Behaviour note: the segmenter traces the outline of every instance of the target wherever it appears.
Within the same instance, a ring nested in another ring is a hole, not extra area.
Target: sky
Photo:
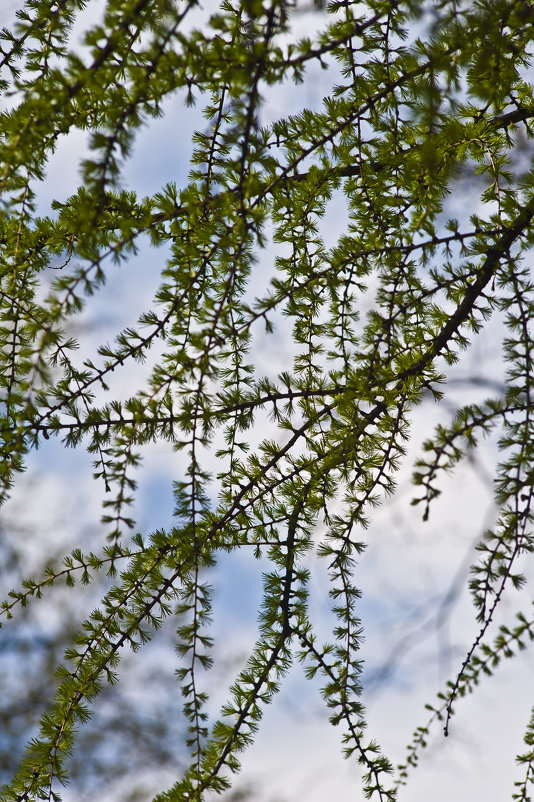
[[[411,506],[410,470],[433,426],[449,419],[455,404],[484,398],[488,390],[469,388],[462,381],[475,374],[501,379],[503,366],[494,345],[500,330],[498,320],[493,331],[479,339],[450,374],[457,380],[447,406],[426,399],[418,410],[412,440],[399,477],[398,494],[378,509],[365,536],[369,544],[356,573],[362,591],[361,616],[366,632],[362,653],[369,690],[362,696],[369,712],[368,734],[378,741],[395,764],[403,760],[412,731],[429,717],[424,707],[456,672],[477,630],[471,600],[465,588],[474,545],[494,516],[490,485],[497,444],[490,437],[454,475],[442,480],[443,494],[434,505],[429,521],[423,524],[419,509]],[[445,802],[478,799],[495,802],[511,797],[513,782],[518,776],[513,757],[522,749],[521,736],[529,718],[534,659],[530,652],[499,669],[495,677],[482,680],[478,693],[458,704],[448,740],[435,727],[431,744],[405,790],[399,793],[399,802]],[[256,802],[326,802],[360,802],[358,767],[340,757],[340,732],[330,727],[316,687],[305,680],[299,665],[293,667],[276,701],[267,708],[256,741],[243,758],[243,772],[235,787],[253,786]],[[53,438],[28,460],[28,469],[1,514],[7,538],[15,521],[28,531],[28,567],[35,571],[49,551],[71,550],[84,532],[91,538],[99,529],[101,490],[91,477],[91,457],[87,453],[64,450]],[[256,636],[262,564],[241,553],[223,557],[210,579],[215,587],[214,611],[215,657],[223,663],[206,682],[213,692],[212,713],[226,698],[226,689],[235,667],[228,655],[246,655]],[[201,104],[186,110],[181,94],[167,102],[164,116],[142,129],[124,173],[124,184],[145,195],[156,191],[169,181],[186,182],[193,131],[202,127]],[[156,289],[166,252],[142,247],[134,259],[110,273],[105,290],[80,318],[76,332],[83,355],[136,319]],[[182,469],[181,457],[165,444],[146,449],[135,512],[140,532],[172,525],[172,481]],[[39,209],[46,212],[52,199],[65,199],[78,185],[77,165],[84,146],[84,134],[76,134],[63,141],[49,166],[48,177],[39,196]],[[300,87],[285,86],[269,92],[266,118],[275,119],[296,104],[317,107],[332,78],[320,69]],[[258,337],[253,345],[258,371],[276,375],[288,360],[288,333],[281,322],[272,338]],[[330,624],[327,576],[312,561],[312,600],[318,627],[327,640]],[[326,240],[335,241],[344,226],[342,199],[336,197],[321,226]],[[127,396],[140,381],[137,367],[120,375],[111,391]],[[322,23],[319,15],[310,11],[297,15],[300,32],[313,34]],[[520,594],[502,610],[510,622],[516,609],[529,610],[528,595]],[[470,203],[467,192],[453,200],[450,213],[461,217]],[[258,273],[258,284],[272,273],[272,252],[267,249]],[[16,3],[5,1],[0,12],[0,25],[9,25]],[[88,3],[85,21],[97,16],[101,2]],[[62,798],[74,802],[77,793],[67,790]],[[116,799],[116,787],[101,802]]]

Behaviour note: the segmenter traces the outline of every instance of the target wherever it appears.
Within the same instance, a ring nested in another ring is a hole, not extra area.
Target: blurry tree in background
[[[454,703],[534,638],[532,610],[499,627],[494,621],[502,602],[522,587],[533,543],[534,450],[533,347],[534,288],[526,255],[534,243],[534,172],[531,162],[533,4],[527,0],[336,0],[315,17],[318,31],[308,39],[297,36],[299,5],[288,0],[242,0],[203,10],[195,0],[108,0],[100,23],[87,25],[81,46],[71,42],[73,26],[83,27],[85,0],[27,0],[12,31],[1,33],[3,111],[0,128],[1,494],[7,500],[32,450],[55,438],[67,447],[88,449],[103,498],[102,530],[61,558],[51,543],[41,573],[22,577],[15,519],[4,524],[3,561],[8,583],[18,583],[2,606],[2,661],[17,667],[17,697],[3,700],[1,743],[21,762],[1,794],[4,800],[58,799],[69,773],[92,766],[85,782],[132,770],[120,753],[132,749],[136,770],[157,763],[175,772],[157,800],[200,800],[227,789],[292,663],[300,661],[308,678],[321,677],[322,695],[348,760],[360,762],[365,797],[392,801],[415,767],[432,725],[448,732]],[[443,479],[492,429],[499,433],[500,460],[493,470],[497,519],[480,541],[469,579],[479,634],[403,755],[387,757],[367,730],[361,683],[358,561],[375,507],[393,493],[423,396],[447,403],[452,366],[494,319],[501,339],[503,375],[479,373],[479,383],[492,392],[484,402],[467,403],[426,442],[414,474],[414,502],[427,520]],[[256,644],[231,685],[218,719],[210,716],[205,671],[213,668],[212,593],[207,577],[216,575],[221,555],[239,550],[267,561]],[[195,134],[189,179],[181,187],[172,181],[144,198],[124,184],[137,135],[174,93],[182,93],[184,120],[195,103],[203,107],[206,126]],[[73,333],[91,302],[97,307],[117,266],[127,269],[143,241],[165,252],[155,299],[109,343],[90,340],[80,348]],[[171,443],[177,454],[173,526],[139,534],[131,513],[143,451],[159,440]],[[38,202],[49,159],[75,129],[89,133],[78,192],[43,211]],[[177,632],[175,670],[151,672],[136,703],[121,701],[120,662],[140,666],[155,653],[166,618]],[[334,624],[330,643],[321,642],[308,604],[310,568],[317,560],[327,566]],[[534,776],[534,713],[526,733],[513,798],[526,801]],[[55,590],[65,614],[40,641],[28,618]],[[305,94],[290,115],[273,120],[268,100],[293,82]],[[319,109],[306,108],[306,78],[320,64],[332,81]],[[167,700],[177,679],[183,698],[183,720],[148,694],[148,687],[164,689]],[[330,245],[325,240],[321,219],[342,202],[343,233]],[[457,221],[449,215],[450,202],[468,179],[472,214]],[[268,372],[269,348],[278,331],[287,331],[283,370]],[[42,704],[42,716],[25,752],[17,740]],[[77,620],[77,593],[96,607],[83,623]],[[50,689],[50,665],[58,663],[56,689]],[[86,723],[93,711],[99,727]],[[57,649],[69,637],[64,657]]]

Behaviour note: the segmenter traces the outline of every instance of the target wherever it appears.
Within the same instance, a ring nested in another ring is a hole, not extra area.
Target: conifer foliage
[[[55,583],[111,576],[109,590],[78,631],[58,671],[57,691],[2,800],[59,800],[78,734],[105,684],[118,682],[124,649],[150,649],[151,634],[167,619],[176,618],[176,673],[188,726],[189,767],[158,800],[202,800],[227,789],[291,663],[301,662],[307,675],[321,677],[323,697],[348,759],[360,762],[365,797],[393,801],[415,766],[433,720],[448,728],[454,702],[533,638],[534,623],[522,614],[514,627],[489,632],[497,606],[525,582],[517,565],[533,550],[534,451],[533,347],[534,290],[526,254],[534,243],[534,172],[530,159],[534,7],[529,0],[332,0],[318,17],[318,29],[310,38],[295,37],[296,0],[224,0],[219,8],[192,0],[108,0],[100,24],[87,26],[81,48],[72,43],[72,26],[83,18],[85,0],[26,0],[12,30],[1,31],[0,265],[0,494],[7,499],[31,451],[50,438],[91,453],[104,504],[99,548],[89,554],[76,549],[59,569],[26,581],[0,607],[5,631]],[[373,508],[396,489],[395,479],[422,397],[447,393],[447,372],[494,316],[502,318],[505,393],[465,406],[428,441],[414,474],[416,511],[428,518],[444,471],[451,471],[489,429],[500,432],[501,459],[494,479],[499,518],[481,540],[470,578],[480,633],[425,725],[416,731],[403,764],[397,769],[367,732],[361,689],[358,559]],[[244,549],[269,560],[254,650],[234,681],[217,721],[208,716],[203,677],[212,664],[211,591],[205,579],[223,553]],[[159,289],[140,318],[90,353],[79,353],[69,331],[91,297],[106,292],[106,277],[126,265],[143,240],[165,252]],[[172,179],[152,196],[139,197],[123,177],[141,128],[165,112],[165,100],[178,93],[187,107],[202,105],[206,124],[196,133],[188,180],[180,187]],[[131,512],[144,447],[160,439],[172,443],[186,468],[174,477],[175,515],[171,528],[138,533]],[[43,211],[36,205],[49,160],[69,132],[86,131],[90,147],[80,157],[80,189]],[[330,643],[321,643],[308,607],[309,565],[316,560],[328,567],[334,626]],[[256,364],[255,337],[268,344],[281,319],[292,330],[283,372],[271,376]],[[534,717],[530,720],[513,798],[527,801],[534,774]],[[461,174],[471,174],[472,217],[450,220],[445,208]],[[111,378],[137,361],[145,363],[139,383],[125,399],[104,393]],[[292,83],[302,88],[301,105],[273,122],[267,100]],[[319,64],[332,83],[319,108],[306,108],[306,75]],[[327,244],[321,218],[343,197],[344,232]]]

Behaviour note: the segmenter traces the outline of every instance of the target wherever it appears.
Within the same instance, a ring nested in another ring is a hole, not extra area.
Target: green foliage
[[[534,243],[534,169],[526,157],[534,111],[531,77],[534,9],[530,0],[376,0],[331,2],[312,38],[292,36],[299,9],[291,0],[227,0],[198,28],[188,22],[198,10],[196,0],[108,0],[102,20],[86,30],[82,48],[71,44],[71,28],[85,7],[83,0],[27,0],[13,30],[1,31],[0,245],[0,492],[4,501],[25,466],[28,453],[50,438],[90,452],[103,495],[102,538],[96,553],[75,552],[40,579],[27,579],[0,608],[7,620],[61,579],[89,583],[104,569],[111,579],[110,589],[80,629],[59,668],[56,695],[2,799],[10,800],[58,799],[77,736],[105,682],[114,684],[123,647],[139,650],[168,617],[176,618],[178,667],[191,765],[158,800],[204,799],[227,788],[295,657],[310,677],[323,676],[322,694],[333,725],[342,725],[345,755],[361,763],[365,798],[393,800],[427,740],[429,725],[418,729],[399,774],[366,731],[366,714],[362,704],[357,559],[364,547],[359,538],[377,504],[394,492],[412,421],[425,393],[442,398],[449,369],[495,315],[503,320],[506,394],[466,405],[426,442],[413,479],[427,519],[442,479],[488,431],[498,428],[502,457],[494,480],[498,519],[479,544],[470,580],[480,631],[432,718],[449,724],[453,703],[533,639],[533,623],[523,617],[489,644],[488,631],[506,591],[525,585],[518,558],[533,551],[534,467],[533,333],[534,291],[525,255]],[[223,552],[247,549],[268,557],[257,642],[215,724],[209,721],[201,672],[212,667],[211,590],[204,577]],[[118,265],[126,266],[144,239],[168,253],[157,294],[138,321],[90,353],[79,354],[71,326]],[[189,181],[179,188],[172,180],[149,198],[124,188],[124,168],[141,127],[165,112],[165,101],[179,91],[186,106],[202,104],[207,125],[194,135]],[[132,535],[136,476],[146,446],[167,440],[184,456],[186,468],[175,480],[175,526],[146,536]],[[38,195],[51,157],[68,133],[78,130],[89,133],[78,192],[41,212]],[[269,90],[303,82],[316,64],[329,70],[332,85],[320,108],[298,108],[271,123],[264,113]],[[319,644],[308,604],[309,564],[314,559],[327,562],[334,624],[331,643]],[[283,318],[293,327],[285,368],[276,376],[263,376],[255,363],[252,339],[265,329],[267,339]],[[474,212],[470,220],[446,219],[446,205],[462,173],[470,175]],[[105,396],[112,378],[134,362],[145,363],[147,380],[122,399]],[[326,241],[322,218],[343,195],[345,230],[331,246]],[[525,800],[533,777],[533,719],[524,738],[529,751],[517,758],[526,770],[513,798]],[[251,295],[274,252],[275,275],[253,301]]]

